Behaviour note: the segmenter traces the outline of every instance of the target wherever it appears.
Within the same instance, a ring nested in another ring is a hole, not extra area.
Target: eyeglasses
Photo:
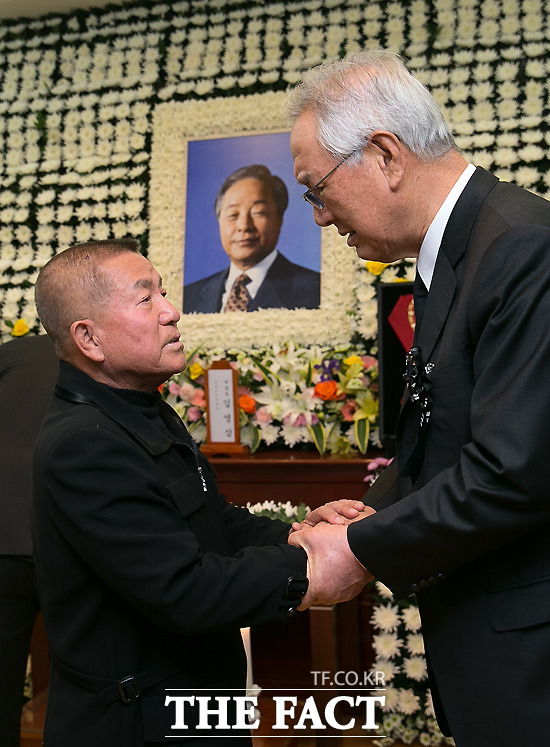
[[[303,199],[315,208],[319,210],[324,210],[325,204],[319,196],[314,193],[326,180],[330,176],[348,159],[350,158],[352,154],[350,154],[345,157],[330,171],[312,188],[308,190],[302,195]]]

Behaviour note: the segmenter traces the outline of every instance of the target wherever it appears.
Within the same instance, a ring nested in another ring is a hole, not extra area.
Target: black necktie
[[[417,271],[414,282],[413,289],[413,294],[415,314],[415,339],[417,338],[423,315],[426,301],[428,295],[428,291],[418,271]]]

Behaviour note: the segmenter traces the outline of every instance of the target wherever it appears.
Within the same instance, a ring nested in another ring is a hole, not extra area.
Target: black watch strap
[[[282,612],[283,619],[290,619],[296,614],[309,585],[309,579],[305,576],[299,575],[289,576],[280,605]]]

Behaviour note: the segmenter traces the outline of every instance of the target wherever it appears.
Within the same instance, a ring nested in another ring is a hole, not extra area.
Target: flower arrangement
[[[206,406],[204,392],[204,372],[215,359],[226,358],[238,372],[238,398],[241,440],[254,452],[261,446],[295,447],[299,445],[316,449],[321,453],[366,453],[369,444],[378,445],[377,423],[378,413],[378,374],[377,359],[351,344],[333,348],[326,346],[300,347],[292,343],[255,349],[209,350],[196,350],[191,353],[187,369],[170,380],[164,387],[163,395],[180,415],[198,444],[206,439]]]
[[[253,504],[247,502],[246,507],[251,513],[259,516],[263,516],[284,521],[291,524],[294,522],[302,522],[311,509],[305,504],[301,502],[297,507],[289,502],[283,503],[276,503],[273,501],[266,501]]]
[[[417,605],[412,597],[402,600],[395,600],[390,590],[381,582],[373,582],[371,593],[373,608],[371,626],[375,632],[373,644],[375,655],[374,669],[385,673],[385,704],[382,709],[381,725],[386,736],[372,742],[378,747],[388,747],[398,741],[405,744],[436,745],[454,745],[454,741],[441,733],[436,722],[428,679],[420,617]]]

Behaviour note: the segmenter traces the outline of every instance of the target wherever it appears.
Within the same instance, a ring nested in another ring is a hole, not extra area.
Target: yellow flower
[[[362,361],[360,357],[357,355],[352,355],[343,360],[344,365],[350,366],[358,363],[362,365]]]
[[[13,326],[10,334],[15,337],[23,336],[29,332],[29,328],[27,324],[24,319],[20,319],[15,322]]]
[[[372,274],[376,276],[380,275],[384,269],[388,266],[388,264],[374,261],[367,261],[365,266],[368,271]]]
[[[189,373],[191,377],[192,380],[196,379],[204,373],[204,369],[202,367],[199,362],[194,362],[189,368]]]

